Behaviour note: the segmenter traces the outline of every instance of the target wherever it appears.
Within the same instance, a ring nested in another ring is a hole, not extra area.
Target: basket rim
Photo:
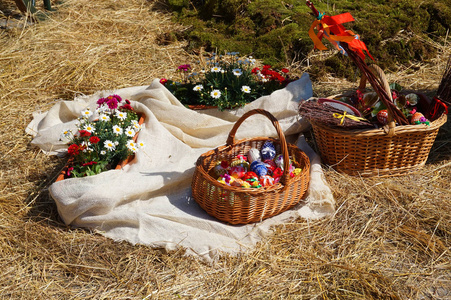
[[[310,122],[313,126],[325,129],[330,132],[337,133],[344,135],[361,136],[377,135],[388,136],[388,129],[386,126],[378,128],[370,129],[357,129],[345,130],[332,127],[317,122],[311,121]],[[394,137],[398,134],[413,132],[424,131],[424,132],[433,131],[437,129],[447,122],[447,115],[442,113],[442,116],[434,121],[431,122],[430,125],[423,124],[413,125],[401,125],[395,126]]]

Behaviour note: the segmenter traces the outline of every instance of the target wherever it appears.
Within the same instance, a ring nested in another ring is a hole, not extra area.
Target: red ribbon
[[[436,97],[433,98],[433,99],[435,102],[434,106],[431,112],[430,113],[430,118],[433,119],[434,119],[436,114],[437,114],[441,106],[443,106],[445,111],[445,114],[448,114],[448,106],[438,98]]]
[[[337,42],[344,42],[348,43],[350,49],[356,52],[363,60],[365,57],[364,50],[370,58],[374,60],[374,59],[370,54],[365,44],[360,40],[358,35],[347,29],[341,24],[353,21],[355,20],[349,12],[334,16],[329,16],[325,15],[314,21],[309,31],[309,35],[313,41],[316,49],[325,50],[327,49],[321,41],[323,37],[327,38],[339,51],[340,49]],[[318,32],[316,35],[314,31],[315,26]]]

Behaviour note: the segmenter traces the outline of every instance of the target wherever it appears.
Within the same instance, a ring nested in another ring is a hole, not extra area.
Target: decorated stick
[[[427,118],[432,121],[440,117],[443,113],[448,114],[448,109],[451,105],[451,55],[450,55],[447,62],[439,87],[435,96],[432,101],[431,105],[428,110],[427,114]]]
[[[382,83],[372,72],[364,60],[365,58],[364,50],[369,57],[373,59],[365,45],[359,38],[359,36],[350,30],[346,30],[342,23],[354,21],[353,17],[348,13],[346,13],[331,17],[318,12],[311,1],[306,0],[306,4],[312,11],[316,18],[309,31],[309,35],[313,41],[316,49],[324,50],[328,49],[322,44],[321,40],[323,37],[327,39],[340,51],[347,54],[359,68],[364,76],[366,76],[369,82],[384,104],[394,121],[401,125],[407,125],[408,121],[404,115],[394,104],[388,91],[384,88]],[[318,29],[318,35],[314,31],[316,26]]]

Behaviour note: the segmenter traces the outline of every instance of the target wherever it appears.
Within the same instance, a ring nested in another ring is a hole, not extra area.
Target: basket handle
[[[385,75],[384,71],[378,66],[374,64],[372,64],[368,66],[370,69],[374,74],[380,81],[381,82],[383,87],[389,96],[391,101],[393,102],[391,91],[390,87]],[[385,132],[390,136],[393,136],[395,133],[395,129],[396,125],[393,116],[390,111],[389,109],[388,111],[388,131],[386,127],[385,129],[384,127]],[[367,77],[363,74],[362,74],[359,85],[358,89],[363,92],[365,90],[367,81]],[[380,95],[377,96],[381,97]]]
[[[284,170],[280,181],[284,186],[289,178],[289,159],[288,148],[284,133],[283,132],[277,119],[269,112],[265,110],[261,109],[255,109],[247,112],[242,116],[238,120],[234,125],[229,134],[226,144],[228,146],[233,146],[235,143],[235,138],[236,132],[240,125],[249,117],[256,114],[260,114],[265,116],[271,121],[277,132],[280,142],[282,155],[284,160],[283,164],[284,166]]]

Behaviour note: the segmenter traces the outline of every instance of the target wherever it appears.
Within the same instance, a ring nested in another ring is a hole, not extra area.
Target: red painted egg
[[[382,110],[378,112],[376,116],[377,119],[380,124],[385,125],[388,123],[388,111],[386,110]]]

